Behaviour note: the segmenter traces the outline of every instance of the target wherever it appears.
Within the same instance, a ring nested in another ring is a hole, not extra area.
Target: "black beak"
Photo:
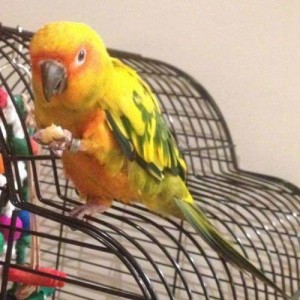
[[[67,81],[66,70],[64,66],[58,62],[54,60],[47,60],[42,63],[41,66],[42,81],[43,91],[45,99],[49,102],[51,100],[52,96],[61,94],[66,88],[67,86]]]

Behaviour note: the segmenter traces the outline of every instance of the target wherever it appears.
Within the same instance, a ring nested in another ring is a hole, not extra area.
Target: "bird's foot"
[[[69,215],[78,219],[83,219],[84,216],[90,216],[96,213],[104,213],[109,207],[109,205],[101,204],[85,204],[77,207],[70,212]]]
[[[66,129],[62,129],[60,126],[52,125],[46,128],[38,130],[33,136],[34,140],[38,143],[42,145],[48,146],[56,155],[61,156],[64,150],[68,150],[72,152],[76,152],[80,149],[81,139],[76,139],[72,137],[72,133]]]

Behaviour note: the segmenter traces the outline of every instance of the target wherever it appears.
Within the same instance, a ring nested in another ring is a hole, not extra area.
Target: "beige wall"
[[[135,52],[167,61],[187,71],[199,80],[215,98],[222,110],[231,130],[243,168],[279,176],[291,181],[300,186],[300,43],[300,0],[264,1],[255,0],[243,1],[216,1],[200,0],[196,1],[162,0],[148,1],[137,0],[85,1],[79,0],[51,1],[29,0],[25,1],[1,0],[0,21],[7,26],[22,25],[25,29],[34,30],[46,22],[54,20],[73,20],[87,22],[99,32],[110,47]]]

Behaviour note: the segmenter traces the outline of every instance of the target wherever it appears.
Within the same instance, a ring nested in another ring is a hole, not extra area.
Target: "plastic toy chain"
[[[17,269],[10,267],[8,274],[8,278],[10,281],[22,283],[22,284],[16,287],[14,295],[18,300],[25,299],[29,300],[40,299],[41,294],[43,298],[53,293],[53,287],[62,287],[65,283],[62,281]],[[9,125],[10,123],[12,127],[12,134],[16,139],[14,144],[12,145],[17,155],[19,151],[24,152],[24,150],[17,142],[23,141],[25,136],[19,119],[12,102],[5,90],[0,88],[0,105]],[[36,270],[40,271],[46,274],[58,276],[65,278],[66,274],[54,269],[44,268],[40,267],[40,247],[39,238],[35,235],[31,235],[32,243],[31,247],[30,268]],[[29,184],[28,197],[34,205],[37,201],[34,184],[32,178],[32,167],[30,163],[27,164],[27,173],[26,171],[24,162],[19,162],[18,168],[21,175],[21,181],[23,182],[27,176],[27,181]],[[33,106],[29,104],[28,98],[22,95],[23,113],[27,112],[26,121],[26,125],[32,129],[35,127],[34,119],[32,116],[33,110]],[[34,232],[38,232],[36,216],[31,213],[30,229]],[[25,252],[24,246],[27,247],[26,242],[21,244],[19,255]],[[38,151],[37,145],[32,142],[31,146],[35,155]],[[11,214],[13,208],[10,204],[7,210]],[[22,224],[16,224],[16,227],[22,227]],[[24,145],[25,149],[27,149],[28,145]],[[40,291],[39,286],[43,286]],[[16,232],[15,234],[20,234],[20,232]],[[44,287],[51,287],[52,289],[46,288]],[[1,130],[5,133],[5,129]]]
[[[33,293],[38,296],[40,287],[38,286],[57,287],[64,287],[64,282],[59,280],[39,275],[33,274],[29,274],[25,271],[14,269],[10,269],[9,276],[13,281],[20,281],[24,284],[18,288],[15,293],[15,297],[18,299],[33,299],[31,296]],[[31,255],[30,264],[30,268],[43,272],[49,275],[53,275],[60,276],[65,278],[66,274],[62,272],[58,271],[54,269],[40,267],[40,241],[38,236],[32,234]],[[28,171],[29,193],[29,197],[33,204],[37,204],[37,200],[34,186],[32,178],[32,168],[30,163],[28,163]],[[36,215],[31,214],[31,231],[37,232],[38,228]]]

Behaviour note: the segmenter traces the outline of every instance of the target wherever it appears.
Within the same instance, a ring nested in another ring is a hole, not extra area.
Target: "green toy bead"
[[[2,233],[0,231],[0,254],[3,254],[4,249],[4,245],[5,241],[4,243],[4,237]]]
[[[18,240],[17,241],[15,246],[16,250],[16,263],[21,265],[26,263],[26,258],[28,258],[26,254],[26,248],[30,247],[31,239],[30,235],[26,235],[22,234],[21,238]]]
[[[24,183],[20,190],[20,197],[22,201],[28,202],[28,186],[27,181],[25,178]]]
[[[31,128],[27,128],[29,136],[30,135],[31,136],[35,133],[35,129],[30,127]]]
[[[48,297],[54,294],[54,288],[44,287],[40,287],[39,292],[35,292],[30,295],[30,296],[25,299],[28,300],[45,300],[47,296]]]
[[[16,107],[19,113],[20,113],[22,117],[25,117],[26,112],[23,100],[21,95],[15,95],[13,101],[14,99],[14,101],[16,105]]]
[[[22,138],[10,137],[11,141],[13,153],[17,155],[29,155],[29,151],[27,143],[25,138],[21,139]]]

